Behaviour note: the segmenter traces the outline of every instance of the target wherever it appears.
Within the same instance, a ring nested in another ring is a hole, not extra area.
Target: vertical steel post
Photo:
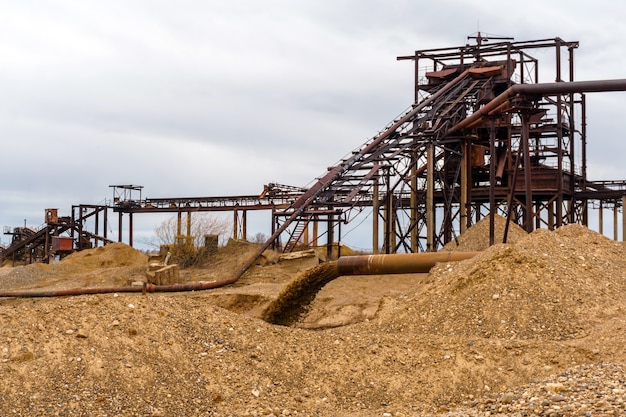
[[[574,93],[570,93],[569,98],[570,102],[569,117],[570,147],[569,151],[570,171],[573,179],[576,175],[576,169],[575,165],[576,159],[576,153],[575,138],[577,130],[576,128],[575,103]],[[572,223],[576,221],[576,214],[575,214],[577,203],[574,198],[575,190],[575,181],[570,181],[569,193],[572,197],[569,199],[568,222]],[[570,45],[568,48],[569,64],[569,81],[574,82],[574,48]],[[587,177],[583,177],[585,181]]]
[[[434,159],[434,145],[432,142],[427,145],[427,171],[426,208],[427,240],[427,251],[430,252],[435,251],[435,220],[434,183],[435,183],[434,178],[435,163]]]
[[[108,209],[106,206],[104,209],[104,222],[103,226],[104,230],[103,237],[105,238],[105,242],[106,242],[107,237],[108,223]]]
[[[372,249],[374,254],[379,254],[379,176],[380,175],[376,174],[374,180],[372,200]],[[376,161],[375,164],[379,164]]]
[[[318,227],[319,219],[317,215],[314,215],[313,218],[313,234],[312,245],[315,246],[313,247],[318,246],[318,235],[319,237],[318,231]]]
[[[599,200],[599,212],[598,216],[599,222],[599,232],[602,236],[603,232],[603,200]]]
[[[337,256],[338,260],[341,256],[342,235],[341,237],[342,225],[341,227],[342,222],[341,215],[339,215],[337,221]]]
[[[564,173],[563,166],[563,159],[564,155],[563,150],[564,145],[563,130],[563,124],[562,120],[563,116],[563,103],[562,96],[559,94],[556,101],[557,111],[557,175],[556,216],[556,227],[562,226],[563,214],[564,191],[563,186]],[[573,143],[572,137],[570,135],[570,144]],[[571,125],[569,129],[573,129]]]
[[[411,252],[418,252],[418,230],[417,225],[419,213],[418,211],[417,184],[417,154],[414,150],[411,157],[411,170],[410,187],[411,191],[410,198],[410,228],[411,226],[410,235],[410,244]]]
[[[385,212],[384,221],[384,253],[388,254],[392,253],[391,245],[392,239],[393,215],[393,200],[391,195],[392,193],[390,182],[391,182],[389,169],[387,167],[386,174],[386,191],[384,207]]]
[[[94,232],[95,235],[98,235],[99,231],[99,208],[97,208],[96,210],[95,208]],[[95,239],[94,246],[94,247],[98,247],[99,245],[98,243],[98,239]],[[82,239],[82,232],[80,237],[79,235],[79,239]],[[82,227],[82,220],[81,222],[81,229]]]
[[[187,234],[187,240],[186,244],[189,244],[189,242],[191,239],[192,233],[191,228],[192,224],[191,219],[191,212],[189,211],[188,210],[186,214],[187,222],[187,226],[186,230]]]
[[[530,150],[529,131],[528,112],[523,111],[521,115],[522,123],[522,130],[523,156],[524,173],[525,193],[525,205],[524,203],[525,211],[525,230],[529,233],[533,231],[533,200],[531,176],[532,168],[531,170]]]
[[[563,102],[562,95],[558,93],[556,102],[557,126],[557,188],[556,205],[556,227],[560,227],[562,225],[563,213],[562,214],[563,206],[563,155],[564,140],[563,137]],[[555,43],[556,61],[556,75],[555,82],[562,82],[561,59],[561,40],[557,38]],[[573,142],[570,136],[570,144]],[[573,129],[572,125],[569,129]]]
[[[555,41],[556,64],[556,73],[555,82],[560,82],[562,81],[561,76],[561,41],[558,37]]]
[[[118,217],[118,242],[122,242],[122,228],[123,214],[120,210]]]
[[[80,223],[77,226],[79,237],[78,243],[79,241],[78,248],[82,249],[80,237],[82,234],[82,219]],[[75,214],[76,206],[72,206],[71,219],[71,223],[76,226],[76,216]],[[73,240],[75,239],[75,228],[72,228],[70,234]],[[80,207],[79,205],[79,209],[80,211]]]
[[[583,179],[582,190],[586,192],[587,186],[586,182],[587,180],[587,167],[586,132],[587,128],[586,117],[586,98],[585,94],[581,94],[581,162],[582,166],[581,168],[582,172],[581,173]],[[588,203],[585,199],[583,209],[583,218],[582,225],[588,226]]]
[[[129,246],[133,247],[133,213],[131,212],[129,212]]]
[[[622,241],[626,241],[626,196],[622,196]]]
[[[277,219],[276,210],[275,206],[272,207],[271,220],[271,235],[274,235],[276,228]],[[277,246],[277,242],[272,242],[271,247],[271,248],[275,250],[279,248]]]
[[[50,240],[51,226],[48,221],[48,217],[46,215],[46,231],[44,239],[44,248],[42,256],[43,256],[43,260],[45,263],[49,263],[51,251],[51,242]]]
[[[243,210],[242,215],[242,238],[243,240],[247,240],[247,210]]]
[[[462,144],[461,160],[460,199],[460,233],[463,234],[468,227],[469,210],[468,203],[468,186],[469,182],[468,163],[469,156],[468,155],[468,149],[472,148],[468,146],[469,140],[465,139]]]
[[[618,242],[618,210],[617,203],[616,201],[613,207],[613,239]]]
[[[419,89],[419,56],[416,50],[415,54],[414,65],[414,101],[416,104],[419,100],[419,93],[418,95]]]
[[[397,238],[396,229],[397,211],[396,213],[397,205],[394,199],[393,190],[394,189],[390,188],[390,192],[388,194],[389,198],[390,218],[390,230],[389,234],[390,240],[390,253],[396,253],[397,247]]]
[[[333,216],[332,214],[328,214],[327,221],[327,259],[333,259],[332,246],[333,248],[334,238],[334,231]]]
[[[492,246],[495,242],[495,215],[496,207],[495,196],[496,174],[496,165],[497,161],[495,149],[496,134],[495,129],[495,121],[493,117],[489,117],[489,124],[490,135],[489,146],[490,151],[489,168],[489,206],[490,204],[489,213],[489,222],[490,226],[489,231],[489,245]]]

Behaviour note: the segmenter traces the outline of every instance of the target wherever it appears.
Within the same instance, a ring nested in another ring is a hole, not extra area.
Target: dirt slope
[[[430,274],[377,277],[339,277],[322,288],[301,321],[290,327],[270,324],[257,318],[287,283],[303,270],[306,264],[270,262],[254,268],[232,287],[200,292],[172,294],[113,294],[40,299],[0,299],[0,415],[127,416],[280,416],[571,415],[618,415],[625,413],[626,259],[624,246],[574,224],[554,232],[540,231],[521,236],[515,243],[495,245],[469,261],[437,265]],[[129,262],[127,246],[113,257],[111,245],[53,265],[1,269],[0,288],[103,285],[141,275],[143,262]],[[254,248],[246,246],[223,249],[214,264],[184,272],[186,281],[230,274]]]

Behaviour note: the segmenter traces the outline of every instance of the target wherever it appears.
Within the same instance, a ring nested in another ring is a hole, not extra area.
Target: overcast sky
[[[476,32],[514,37],[518,41],[557,37],[581,43],[576,53],[576,80],[626,78],[626,59],[624,51],[626,3],[611,1],[528,1],[521,3],[496,1],[336,0],[177,0],[55,0],[0,0],[0,128],[1,140],[0,224],[13,227],[22,225],[37,226],[43,223],[44,208],[59,208],[59,215],[71,215],[71,205],[102,203],[113,196],[109,184],[144,185],[143,197],[190,197],[258,194],[269,181],[304,187],[353,148],[358,147],[412,103],[413,66],[408,61],[396,61],[396,56],[413,54],[413,50],[463,45]],[[603,93],[588,97],[589,170],[591,179],[626,179],[626,141],[620,136],[626,93]],[[135,225],[150,232],[160,220],[147,215]],[[269,231],[269,215],[265,230],[249,230],[250,234]],[[551,54],[538,58],[553,61]],[[0,236],[5,244],[10,237]]]

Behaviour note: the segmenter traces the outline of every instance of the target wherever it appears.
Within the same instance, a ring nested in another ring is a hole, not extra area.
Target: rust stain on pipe
[[[366,255],[341,257],[338,261],[338,270],[340,275],[366,275],[389,274],[414,273],[427,273],[437,263],[458,261],[472,258],[480,252],[429,252],[427,253],[393,254],[387,255]]]

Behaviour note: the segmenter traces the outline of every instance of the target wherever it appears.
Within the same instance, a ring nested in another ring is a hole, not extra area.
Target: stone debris
[[[596,416],[619,416],[626,415],[626,368],[625,364],[599,362],[601,363],[577,366],[559,374],[550,375],[547,379],[527,384],[498,393],[490,393],[471,401],[468,408],[435,414],[426,414],[430,416],[468,417],[499,416],[552,416],[556,417],[579,416],[589,417]]]

